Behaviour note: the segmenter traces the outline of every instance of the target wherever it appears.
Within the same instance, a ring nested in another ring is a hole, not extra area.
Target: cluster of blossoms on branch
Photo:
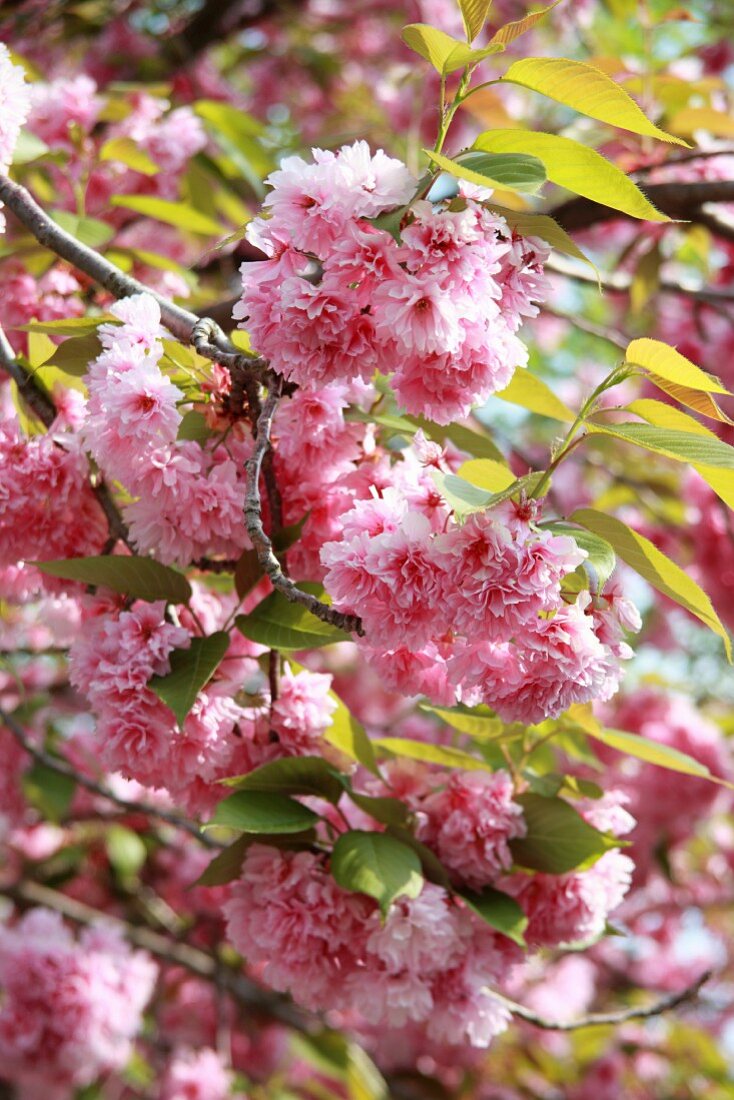
[[[469,413],[472,406],[508,384],[515,368],[527,363],[527,350],[516,334],[524,317],[534,316],[549,287],[542,270],[550,249],[540,240],[520,237],[481,201],[492,193],[462,183],[462,194],[452,201],[413,200],[420,187],[402,163],[379,151],[373,157],[364,141],[334,152],[315,149],[313,165],[298,157],[287,158],[269,180],[272,188],[265,201],[271,216],[254,220],[248,227],[247,239],[268,254],[269,260],[243,265],[243,296],[235,311],[258,351],[269,359],[272,369],[310,390],[338,381],[370,381],[376,370],[391,376],[397,399],[406,410],[444,424]],[[382,214],[406,206],[399,241],[372,222]]]

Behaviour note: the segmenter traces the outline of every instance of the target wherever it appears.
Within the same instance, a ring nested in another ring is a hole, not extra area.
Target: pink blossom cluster
[[[195,442],[176,439],[182,416],[178,406],[186,400],[183,393],[158,366],[163,352],[159,305],[152,296],[139,293],[112,305],[111,312],[122,324],[105,323],[98,329],[104,350],[90,366],[87,377],[89,398],[81,437],[105,476],[122,483],[136,499],[124,508],[124,516],[137,549],[142,553],[154,552],[161,562],[185,565],[210,552],[236,558],[247,543],[244,521],[244,478],[241,466],[222,448],[209,452]]]
[[[715,782],[648,764],[599,745],[598,750],[608,770],[608,774],[615,787],[625,792],[631,812],[637,821],[632,854],[635,861],[637,881],[641,882],[650,875],[661,845],[671,848],[680,845],[691,837],[702,820],[711,816],[715,808],[729,805],[732,799]],[[684,696],[651,688],[643,688],[617,699],[613,707],[605,708],[605,720],[610,724],[640,735],[653,742],[682,753],[708,768],[713,776],[727,780],[734,778],[734,762],[721,729],[701,712]],[[679,811],[684,804],[685,814]]]
[[[165,675],[170,669],[169,657],[174,648],[188,648],[191,639],[187,630],[163,620],[164,605],[138,602],[127,612],[94,607],[70,653],[70,678],[75,687],[87,698],[97,719],[95,739],[101,765],[110,772],[120,772],[151,788],[162,788],[191,813],[207,812],[225,792],[215,784],[219,777],[248,769],[235,759],[240,740],[232,734],[240,722],[249,729],[253,722],[232,697],[234,693],[230,684],[213,686],[200,693],[182,728],[178,728],[172,712],[147,685],[154,675]]]
[[[7,46],[0,41],[0,173],[6,173],[12,161],[14,150],[22,127],[30,111],[30,96],[22,67],[12,62]],[[0,203],[0,233],[4,230],[5,222]]]
[[[405,166],[380,150],[372,156],[365,141],[333,152],[315,149],[312,165],[298,157],[287,158],[268,180],[272,188],[265,201],[269,216],[255,219],[248,227],[247,238],[265,252],[269,259],[242,265],[243,297],[233,310],[257,348],[280,374],[311,390],[336,381],[370,380],[376,371],[391,375],[397,398],[406,409],[444,424],[468,413],[473,405],[507,385],[515,369],[527,361],[526,349],[516,335],[524,316],[534,316],[547,288],[542,266],[549,250],[539,240],[521,238],[483,204],[484,193],[466,186],[465,195],[452,203],[415,200],[418,185]],[[400,242],[371,222],[381,214],[412,204],[403,216]]]
[[[13,924],[0,925],[0,1063],[3,1076],[32,1091],[28,1095],[40,1095],[44,1087],[54,1095],[59,1086],[82,1088],[94,1082],[99,1075],[124,1068],[132,1052],[132,1041],[140,1028],[142,1013],[153,989],[158,969],[144,952],[131,950],[116,931],[101,925],[87,928],[75,939],[58,914],[44,909],[33,909]]]
[[[639,630],[639,615],[626,599],[594,599],[586,590],[576,597],[563,594],[563,579],[586,558],[572,538],[537,527],[534,507],[510,503],[470,516],[464,523],[447,520],[440,509],[418,511],[398,490],[386,489],[380,495],[357,503],[342,519],[342,539],[325,544],[320,557],[326,569],[325,584],[337,608],[361,616],[369,655],[392,686],[411,694],[423,693],[441,704],[457,699],[470,705],[487,704],[506,720],[533,723],[562,714],[572,703],[609,699],[617,689],[621,661],[632,654],[622,635],[622,626]]]
[[[330,875],[326,857],[309,852],[292,853],[254,844],[248,851],[240,880],[232,886],[230,899],[224,906],[230,940],[271,988],[290,991],[299,1002],[312,1009],[358,1011],[368,1022],[399,1029],[413,1022],[426,1026],[428,1037],[451,1043],[484,1046],[508,1025],[509,1014],[487,986],[497,985],[521,956],[517,947],[454,902],[440,887],[426,883],[418,899],[397,899],[383,923],[376,905],[365,897],[342,890]]]
[[[205,1048],[197,1050],[182,1048],[175,1051],[166,1068],[160,1084],[159,1100],[227,1100],[231,1093],[233,1074],[223,1062],[221,1055],[213,1049]]]
[[[0,484],[0,566],[15,566],[18,562],[90,555],[100,552],[107,538],[106,520],[89,484],[87,462],[74,435],[64,431],[26,437],[21,435],[17,422],[3,419],[0,412],[0,464],[3,474]]]

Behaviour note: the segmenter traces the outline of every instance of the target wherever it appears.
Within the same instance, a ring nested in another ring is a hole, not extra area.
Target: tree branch
[[[662,998],[647,1007],[626,1009],[615,1012],[591,1014],[572,1021],[554,1021],[537,1014],[530,1009],[506,998],[493,991],[493,995],[515,1016],[541,1029],[566,1032],[594,1026],[619,1025],[631,1020],[646,1019],[657,1016],[670,1011],[684,1003],[695,1000],[704,984],[712,977],[712,970],[707,970],[690,985],[681,991]]]
[[[265,990],[241,974],[224,965],[212,955],[188,944],[173,940],[145,926],[131,924],[121,918],[113,917],[42,884],[24,881],[16,884],[0,886],[0,894],[23,907],[41,906],[54,910],[73,922],[85,926],[111,926],[117,928],[130,943],[148,952],[165,962],[182,967],[202,978],[214,981],[250,1013],[261,1013],[301,1032],[312,1032],[318,1020],[312,1021],[282,996]]]
[[[291,602],[298,603],[305,607],[320,620],[338,627],[346,631],[364,635],[359,617],[340,612],[320,601],[314,596],[299,589],[291,579],[285,575],[273,550],[272,542],[264,530],[259,482],[264,457],[270,446],[270,436],[274,414],[282,392],[282,379],[273,375],[269,381],[268,395],[257,422],[256,443],[252,454],[246,463],[246,485],[245,518],[248,531],[260,565],[275,589]]]
[[[694,300],[715,304],[734,304],[734,289],[696,287],[684,281],[678,282],[662,280],[658,289],[666,293],[683,295]],[[564,276],[589,285],[598,286],[597,278],[583,266],[569,261],[555,254],[545,264],[546,271]],[[631,277],[618,273],[611,273],[601,277],[601,286],[603,290],[615,293],[629,293],[632,283]]]
[[[104,798],[129,813],[137,813],[157,819],[174,826],[186,832],[207,848],[218,849],[223,846],[203,832],[193,823],[175,813],[143,802],[123,799],[103,785],[89,778],[74,768],[66,761],[56,757],[35,746],[25,733],[22,727],[13,716],[0,708],[0,721],[8,730],[28,755],[37,762],[47,768],[72,780],[87,790]]]

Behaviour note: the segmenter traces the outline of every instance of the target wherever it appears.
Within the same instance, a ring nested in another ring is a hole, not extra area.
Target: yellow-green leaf
[[[405,26],[402,31],[402,38],[409,47],[429,62],[440,74],[445,71],[444,67],[452,54],[458,46],[467,54],[472,53],[465,44],[445,33],[429,25],[417,23]]]
[[[692,578],[664,554],[649,540],[616,518],[592,509],[577,509],[569,519],[607,540],[621,559],[641,576],[654,588],[687,610],[707,626],[723,640],[728,658],[731,662],[731,644],[727,633],[715,611],[708,596]]]
[[[640,135],[654,137],[673,144],[688,145],[685,141],[663,131],[648,119],[638,105],[624,89],[602,71],[582,62],[559,58],[525,58],[514,62],[501,79],[503,83],[512,83],[540,93],[587,116]]]
[[[588,735],[608,746],[622,753],[666,769],[701,778],[733,788],[734,785],[712,774],[709,768],[691,756],[663,743],[627,731],[599,728],[586,730]]]
[[[505,48],[518,37],[531,29],[562,1],[555,0],[550,6],[529,14],[518,20],[508,23],[498,30],[491,39],[490,44]]]
[[[722,409],[711,394],[672,383],[653,374],[649,374],[649,378],[659,389],[666,393],[679,403],[706,417],[731,425],[734,423]]]
[[[517,369],[508,387],[492,396],[509,403],[520,406],[535,414],[564,422],[573,422],[575,415],[553,392],[546,383],[526,369]]]
[[[472,459],[463,463],[457,472],[459,476],[463,478],[482,489],[486,489],[493,493],[504,489],[513,484],[516,478],[510,468],[504,464],[490,459]]]
[[[657,426],[681,430],[706,437],[717,438],[712,432],[698,421],[672,406],[654,399],[642,398],[632,402],[627,406],[628,410]],[[718,468],[695,463],[693,467],[729,508],[734,509],[734,470]],[[709,395],[700,393],[695,395],[703,400],[714,401]],[[694,395],[697,391],[688,391]]]
[[[471,755],[458,749],[405,738],[388,737],[375,740],[373,744],[375,748],[395,755],[452,768],[457,768],[479,770],[490,770],[487,764]]]
[[[497,153],[529,153],[543,162],[548,180],[584,197],[637,218],[659,222],[671,220],[653,206],[629,176],[595,150],[571,139],[553,134],[518,130],[490,130],[481,134],[474,143],[475,148]]]
[[[734,138],[734,115],[707,107],[687,107],[676,113],[669,124],[672,131],[685,136],[691,136],[697,131],[703,130],[715,137]]]
[[[480,741],[494,740],[501,736],[505,728],[502,720],[495,716],[487,714],[477,714],[454,709],[423,705],[421,709],[435,715],[452,728],[473,738]]]
[[[492,0],[458,0],[467,36],[467,40],[471,43],[480,33],[486,21]]]
[[[657,240],[641,257],[638,262],[630,286],[630,304],[632,313],[636,315],[641,313],[650,300],[658,291],[660,284],[660,271],[663,259],[659,243]]]
[[[674,348],[663,342],[648,338],[632,340],[626,351],[625,360],[628,364],[639,367],[658,377],[675,384],[708,393],[728,394],[727,389],[715,378],[702,370],[681,354]]]
[[[100,150],[99,156],[101,161],[116,161],[124,164],[136,172],[149,176],[157,175],[161,168],[155,162],[138,144],[132,137],[117,137],[106,141]]]
[[[589,433],[600,433],[620,439],[669,458],[696,466],[709,466],[724,470],[734,470],[734,449],[711,433],[703,434],[696,430],[661,427],[655,425],[630,422],[610,423],[586,422]]]
[[[539,237],[557,251],[583,261],[589,265],[599,280],[599,272],[594,263],[589,259],[560,225],[549,215],[510,209],[488,201],[487,206],[505,219],[511,229],[526,237],[533,236]]]
[[[131,210],[140,214],[195,234],[223,236],[223,229],[221,224],[186,203],[171,201],[151,196],[139,196],[113,195],[110,200],[110,205]]]
[[[545,171],[541,161],[533,156],[522,154],[509,154],[505,155],[476,153],[465,154],[461,163],[438,153],[425,149],[427,156],[445,171],[456,177],[485,188],[511,189],[533,194],[537,191],[545,180]]]

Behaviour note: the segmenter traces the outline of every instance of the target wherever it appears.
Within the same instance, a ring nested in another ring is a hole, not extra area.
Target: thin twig
[[[630,341],[620,332],[610,327],[597,324],[577,315],[572,315],[548,306],[544,305],[541,308],[543,314],[552,316],[569,323],[581,331],[610,343],[625,350]]]
[[[175,813],[147,803],[121,798],[108,788],[79,772],[66,761],[56,757],[35,746],[15,718],[0,708],[0,721],[9,731],[20,745],[35,761],[51,770],[72,780],[90,792],[102,797],[131,814],[142,814],[165,822],[186,832],[206,847],[218,850],[222,845],[203,832],[193,823]]]
[[[313,1031],[318,1025],[318,1018],[312,1021],[285,998],[262,988],[238,972],[224,965],[212,955],[188,944],[173,940],[145,926],[131,924],[121,918],[113,917],[42,884],[23,881],[16,884],[0,886],[0,894],[22,906],[41,906],[54,910],[73,922],[85,926],[112,926],[117,928],[129,942],[168,963],[180,966],[205,979],[214,979],[240,1004],[250,1012],[261,1013],[301,1032]]]
[[[252,454],[245,464],[246,480],[245,522],[262,571],[268,576],[274,588],[291,602],[298,603],[305,607],[316,617],[325,622],[347,631],[364,635],[359,617],[340,612],[320,601],[314,596],[299,589],[291,579],[285,575],[274,552],[272,543],[264,529],[262,519],[262,506],[259,484],[264,456],[270,446],[270,436],[274,414],[281,395],[281,379],[274,376],[269,380],[268,395],[257,422],[256,441]]]
[[[704,984],[712,977],[712,970],[707,970],[695,981],[680,992],[666,996],[646,1007],[625,1009],[615,1012],[591,1014],[572,1021],[551,1020],[536,1013],[530,1009],[504,997],[493,990],[493,995],[515,1016],[541,1029],[557,1031],[573,1031],[588,1027],[610,1025],[619,1025],[631,1020],[646,1019],[660,1015],[696,998]]]

